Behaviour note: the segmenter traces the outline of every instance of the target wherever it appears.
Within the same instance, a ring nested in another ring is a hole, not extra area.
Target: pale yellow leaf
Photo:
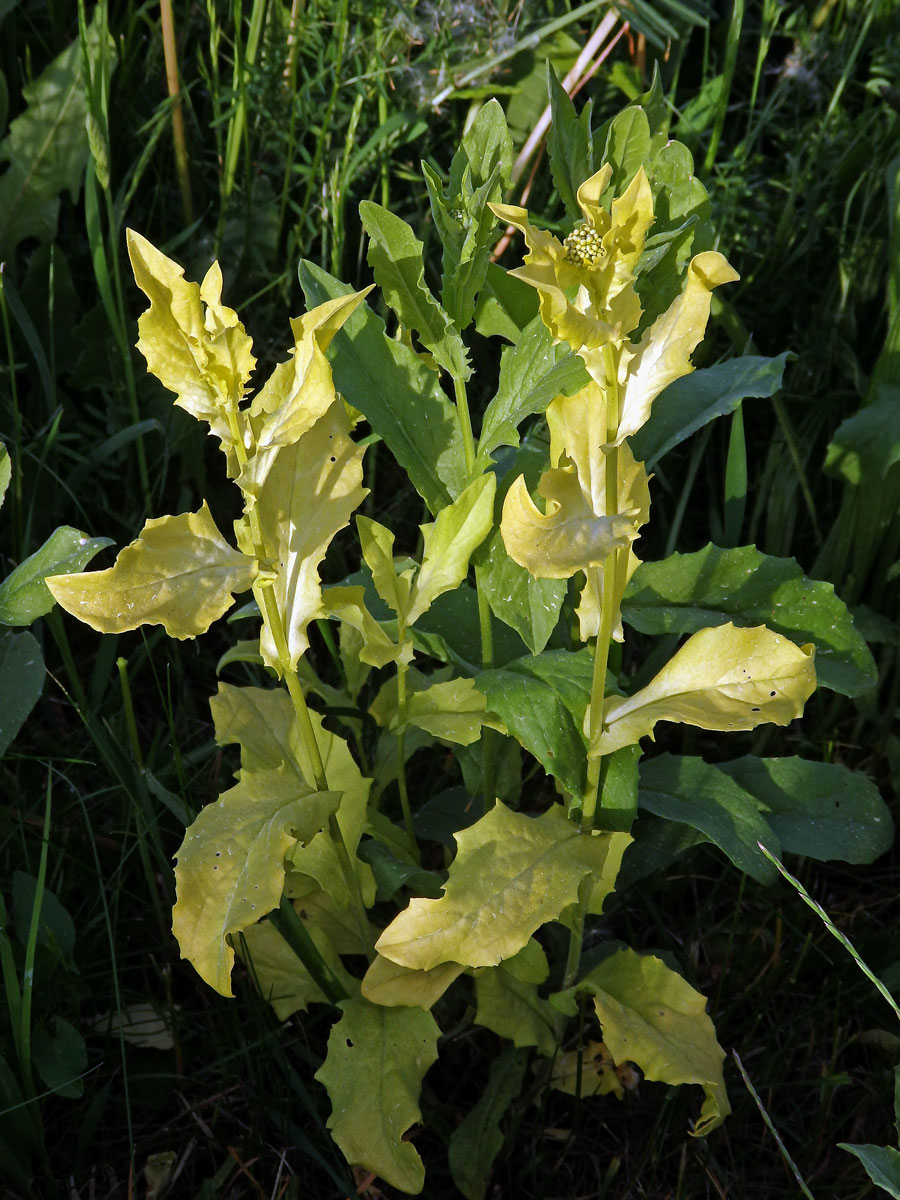
[[[739,276],[719,252],[707,251],[695,256],[689,265],[684,290],[643,334],[628,365],[621,397],[621,418],[616,441],[621,441],[641,428],[649,417],[653,400],[670,383],[693,370],[689,356],[703,338],[710,310],[712,290],[725,283],[738,280]],[[589,372],[596,377],[596,369],[591,362],[586,362]]]
[[[279,449],[259,491],[256,505],[262,536],[261,554],[273,564],[276,579],[260,581],[254,592],[264,612],[260,588],[271,587],[286,635],[289,666],[292,671],[308,646],[307,629],[309,622],[324,615],[318,569],[335,534],[349,522],[350,516],[368,492],[362,485],[362,461],[364,450],[349,438],[349,422],[341,402],[336,402],[297,442]],[[264,619],[259,645],[266,664],[280,675],[283,668],[272,631]],[[253,545],[246,518],[237,527],[239,545],[246,549]]]
[[[635,744],[661,720],[685,723],[712,730],[749,730],[764,722],[785,725],[800,715],[816,684],[813,643],[800,647],[765,627],[739,628],[730,623],[698,631],[692,635],[648,685],[629,697],[609,697],[604,717],[604,728],[592,753],[607,755],[624,746]]]
[[[579,882],[587,874],[603,875],[610,846],[609,834],[582,834],[557,805],[538,819],[511,811],[500,802],[482,818],[456,835],[458,853],[450,868],[444,896],[438,900],[415,897],[384,931],[375,947],[384,956],[406,967],[427,970],[445,961],[473,967],[493,966],[521,950],[538,927],[555,918],[577,898]]]
[[[517,478],[505,497],[501,522],[501,532],[508,555],[536,578],[567,578],[579,571],[600,565],[614,549],[627,546],[637,535],[632,515],[618,514],[611,517],[595,513],[583,491],[574,465],[569,464],[545,471],[538,489],[547,502],[546,513],[541,513],[530,497],[523,475]]]
[[[235,956],[228,937],[253,925],[279,905],[285,880],[285,855],[297,839],[308,840],[325,827],[341,798],[338,792],[312,792],[293,771],[283,765],[274,770],[244,771],[238,784],[202,810],[187,832],[178,853],[175,872],[177,900],[172,912],[173,930],[183,957],[191,962],[206,983],[225,996],[231,996],[231,973]]]
[[[373,1003],[390,1007],[400,1006],[415,1007],[429,1010],[463,971],[464,967],[455,963],[443,963],[429,970],[419,970],[403,967],[377,954],[362,981],[361,990],[364,997]]]
[[[257,575],[257,559],[233,549],[222,539],[205,502],[198,512],[148,520],[138,538],[121,551],[112,567],[102,571],[50,576],[45,581],[50,591],[62,607],[98,631],[106,633],[132,630],[143,624],[162,624],[170,636],[184,640],[203,633],[233,605],[233,594],[250,588]]]

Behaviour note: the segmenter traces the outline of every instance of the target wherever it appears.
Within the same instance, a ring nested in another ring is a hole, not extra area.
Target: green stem
[[[498,737],[496,731],[484,725],[481,735],[482,761],[482,786],[483,810],[486,814],[493,806],[496,800],[496,784]],[[475,571],[480,631],[482,650],[482,668],[486,671],[492,669],[494,664],[493,638],[490,607],[482,581],[482,568],[476,566]]]
[[[467,478],[470,483],[473,477],[475,460],[475,447],[467,396],[465,382],[458,378],[454,377],[453,382],[457,414],[462,437],[466,468]]]
[[[599,630],[595,645],[589,723],[589,753],[587,771],[587,786],[582,807],[581,826],[584,831],[593,829],[598,801],[601,766],[601,756],[592,752],[601,734],[604,717],[607,669],[614,611],[614,601],[616,552],[608,556],[603,568],[594,570],[598,575],[602,570],[602,592]]]
[[[134,760],[140,770],[143,770],[142,755],[137,730],[128,673],[128,664],[126,658],[119,656],[116,661],[116,666],[119,674],[124,713]]]
[[[270,914],[270,920],[298,958],[304,965],[315,983],[334,1006],[347,997],[347,993],[341,984],[329,971],[317,947],[288,897],[283,896],[279,907]]]
[[[614,550],[607,557],[602,568],[602,590],[600,604],[600,623],[595,646],[589,721],[589,751],[586,790],[582,809],[581,826],[583,830],[593,829],[598,801],[602,757],[594,752],[603,728],[607,671],[609,652],[617,606],[618,551]],[[607,442],[612,446],[605,458],[604,508],[606,517],[613,517],[619,510],[618,449],[615,444],[618,433],[619,419],[618,362],[613,346],[607,343],[603,349],[606,378],[606,426]],[[594,590],[600,590],[600,580],[595,572],[594,577]]]
[[[49,848],[52,788],[51,777],[48,773],[40,859],[25,954],[17,1046],[25,1091],[29,1099],[34,1098],[35,1090],[32,1068],[31,1043],[31,1017],[34,975],[34,965],[42,904],[45,889]]]
[[[570,988],[576,982],[580,965],[585,919],[593,880],[589,875],[584,877],[579,885],[577,902],[574,913],[574,929],[571,933],[563,982],[563,990]]]
[[[397,743],[398,766],[397,771],[398,787],[405,829],[411,850],[417,862],[419,862],[419,853],[407,788],[405,769],[405,744],[407,701],[407,689],[406,684],[407,664],[398,662],[397,685],[398,722]],[[406,633],[401,627],[398,631],[398,640],[402,643]]]

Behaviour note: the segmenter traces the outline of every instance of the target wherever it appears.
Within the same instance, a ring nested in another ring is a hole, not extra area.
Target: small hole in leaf
[[[770,693],[770,697],[774,698],[776,696],[777,692],[774,690],[773,689]]]
[[[346,1044],[348,1048],[353,1048],[353,1044],[352,1040],[348,1038],[347,1040],[346,1038]]]

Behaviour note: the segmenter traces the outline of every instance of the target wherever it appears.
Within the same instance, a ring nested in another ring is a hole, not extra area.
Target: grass
[[[176,6],[167,44],[156,7],[129,3],[76,14],[65,0],[17,7],[3,19],[0,58],[12,118],[23,111],[22,89],[78,36],[90,71],[83,95],[94,134],[74,194],[61,193],[56,236],[44,244],[29,235],[7,249],[0,294],[0,427],[17,471],[0,516],[6,568],[23,559],[60,523],[126,542],[147,515],[186,509],[202,491],[227,521],[229,501],[207,482],[209,445],[143,374],[132,350],[139,301],[123,260],[123,229],[133,225],[199,273],[217,254],[267,367],[281,349],[289,315],[301,311],[295,260],[310,257],[354,285],[369,282],[356,206],[363,198],[389,205],[429,236],[419,158],[446,167],[474,102],[498,91],[522,144],[544,106],[543,56],[569,67],[603,10],[550,3],[523,11],[489,3],[365,7],[357,0]],[[282,1028],[244,979],[233,1002],[209,992],[179,958],[170,933],[171,856],[189,819],[232,775],[233,757],[214,746],[206,697],[214,665],[241,627],[215,629],[203,645],[171,643],[156,632],[101,639],[53,614],[35,626],[50,672],[41,702],[1,763],[0,882],[6,910],[0,952],[7,1013],[0,1015],[0,1168],[9,1197],[139,1195],[151,1156],[173,1154],[171,1197],[390,1195],[364,1176],[353,1178],[327,1135],[328,1099],[313,1079],[328,1033],[328,1014],[316,1010]],[[689,143],[711,195],[722,246],[744,277],[717,325],[711,351],[795,352],[784,392],[672,454],[657,482],[676,513],[654,553],[696,549],[708,531],[797,561],[867,612],[881,679],[871,698],[821,701],[780,749],[861,767],[896,801],[900,746],[892,726],[900,686],[894,532],[898,469],[863,495],[821,469],[840,423],[864,406],[900,288],[896,253],[887,255],[890,200],[883,172],[897,145],[899,51],[891,4],[865,0],[814,7],[761,0],[703,26],[680,20],[677,7],[634,5],[633,27],[583,90],[604,120],[657,60],[673,105],[673,133]],[[529,1197],[792,1197],[799,1186],[758,1101],[813,1197],[871,1195],[860,1164],[836,1148],[837,1141],[890,1141],[894,1034],[883,1001],[788,885],[764,890],[702,846],[615,899],[602,935],[675,957],[707,997],[723,1048],[737,1051],[756,1098],[734,1063],[726,1074],[734,1115],[706,1142],[686,1135],[701,1093],[646,1083],[624,1100],[578,1103],[530,1084],[510,1112],[493,1182],[500,1194]],[[893,853],[869,868],[791,863],[792,870],[879,975],[897,990],[897,867]],[[414,1135],[429,1168],[426,1197],[453,1196],[444,1142],[478,1097],[500,1039],[462,1027],[462,1011],[439,1013],[448,1048],[425,1082],[429,1128]],[[371,457],[379,494],[413,528],[386,455]],[[142,1045],[116,1015],[150,1003],[159,1023]],[[538,169],[529,205],[557,212],[547,173]],[[50,1091],[44,1078],[50,1041],[69,1074]],[[66,1048],[63,1021],[85,1034],[86,1060]],[[171,133],[180,111],[188,166]],[[463,98],[441,97],[456,79],[465,81]]]

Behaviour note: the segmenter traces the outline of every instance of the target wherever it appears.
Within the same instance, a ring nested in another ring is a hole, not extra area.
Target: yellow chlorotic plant
[[[652,189],[642,166],[608,211],[599,202],[611,183],[612,169],[607,163],[576,190],[583,218],[563,241],[532,225],[522,207],[493,204],[495,215],[523,232],[528,249],[524,265],[511,273],[539,292],[541,318],[556,340],[567,343],[583,362],[591,381],[573,395],[555,397],[546,410],[550,436],[550,465],[538,484],[547,510],[537,508],[521,475],[512,484],[504,502],[500,529],[508,555],[537,578],[568,578],[582,572],[585,576],[578,613],[582,641],[595,639],[594,680],[586,721],[590,767],[581,820],[586,829],[594,826],[600,758],[651,734],[657,719],[684,721],[709,729],[751,729],[765,721],[785,724],[797,716],[816,685],[812,643],[801,648],[763,627],[747,631],[728,625],[695,634],[651,685],[630,698],[605,697],[609,639],[622,640],[621,607],[624,591],[639,562],[632,545],[649,516],[649,479],[642,463],[635,461],[626,440],[648,421],[654,399],[671,383],[692,371],[691,354],[704,336],[714,288],[740,278],[721,253],[706,250],[690,259],[682,293],[633,341],[644,313],[635,286],[637,266],[654,219]]]
[[[693,370],[691,356],[705,334],[714,289],[738,277],[720,252],[688,254],[705,198],[685,149],[652,132],[645,110],[633,107],[610,124],[603,168],[566,159],[576,121],[554,92],[556,115],[572,135],[550,145],[554,178],[581,218],[562,241],[534,225],[524,209],[500,203],[514,150],[499,103],[484,105],[454,158],[447,182],[424,167],[443,264],[439,297],[426,279],[425,247],[405,221],[370,201],[360,206],[374,278],[400,329],[392,338],[365,297],[308,262],[299,267],[309,311],[291,322],[291,351],[254,393],[252,343],[235,311],[224,304],[218,263],[198,283],[136,231],[127,235],[134,278],[150,303],[140,320],[138,350],[179,407],[210,427],[241,501],[232,545],[208,508],[152,519],[106,571],[50,575],[45,584],[62,607],[104,634],[160,623],[176,639],[201,635],[247,591],[260,633],[222,658],[259,673],[253,687],[221,682],[210,703],[217,743],[241,748],[235,784],[200,810],[176,854],[173,930],[182,954],[210,986],[229,997],[236,965],[265,994],[281,1021],[320,1003],[338,1012],[319,1074],[333,1105],[328,1127],[347,1158],[409,1194],[423,1189],[425,1166],[406,1133],[421,1117],[418,1098],[442,1031],[466,1012],[509,1044],[514,1096],[527,1082],[584,1095],[619,1094],[639,1078],[701,1086],[706,1099],[692,1132],[706,1135],[728,1115],[722,1053],[702,995],[656,956],[621,948],[582,970],[585,924],[601,917],[633,845],[639,802],[710,839],[763,883],[771,869],[756,842],[781,850],[775,819],[840,770],[828,764],[743,758],[727,773],[696,759],[640,758],[640,742],[661,720],[726,731],[792,722],[815,687],[814,640],[831,652],[846,677],[861,659],[844,606],[806,579],[830,617],[811,637],[791,608],[797,573],[752,549],[707,548],[702,562],[723,581],[711,599],[691,555],[640,567],[634,546],[650,514],[650,477],[632,447],[653,424],[654,401]],[[397,552],[400,535],[368,514],[355,516],[359,570],[323,583],[325,552],[364,500],[362,421],[428,508],[415,558]],[[646,575],[644,621],[690,635],[656,675],[631,693],[610,646],[622,641],[630,586]],[[450,1166],[464,1196],[483,1196],[490,1166],[477,1113],[451,1136]],[[497,389],[473,423],[468,393],[478,385],[463,334],[473,323],[481,335],[504,339]],[[499,219],[524,233],[525,264],[507,275],[489,261]],[[536,488],[525,422],[550,432]],[[786,591],[777,631],[759,621],[775,578]],[[317,672],[315,625],[334,652],[326,679]],[[655,220],[654,197],[661,194],[687,221]],[[568,950],[554,963],[550,924],[561,926]],[[436,749],[430,771],[409,770],[413,754]],[[858,801],[890,829],[879,798]],[[626,133],[636,166],[626,172],[619,148]],[[676,606],[690,607],[690,625],[670,625]],[[746,603],[727,587],[739,570]],[[604,1041],[587,1037],[594,1016]],[[533,1077],[523,1055],[539,1056]],[[775,379],[775,359],[758,367]]]

